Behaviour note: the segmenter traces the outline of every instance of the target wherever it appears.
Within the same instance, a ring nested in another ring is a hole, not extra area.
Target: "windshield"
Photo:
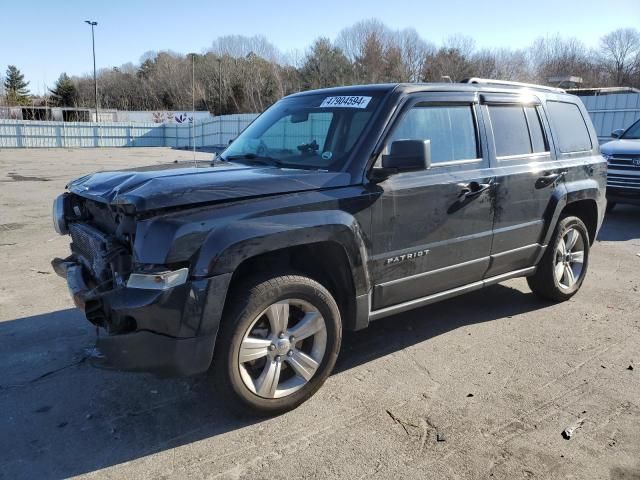
[[[640,120],[639,120],[634,124],[623,134],[621,138],[626,139],[640,139]]]
[[[380,98],[374,95],[329,96],[325,94],[316,94],[284,99],[272,106],[243,131],[221,155],[224,160],[266,164],[297,168],[323,169],[336,171],[341,170],[365,128],[370,121]]]

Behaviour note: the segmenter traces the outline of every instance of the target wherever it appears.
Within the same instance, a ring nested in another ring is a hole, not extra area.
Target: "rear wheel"
[[[217,344],[214,365],[215,374],[224,394],[231,398],[231,406],[240,406],[246,412],[268,414],[275,414],[293,409],[312,396],[324,382],[334,367],[340,346],[342,333],[339,309],[331,295],[321,284],[307,277],[295,275],[285,275],[263,280],[256,280],[248,284],[233,298],[231,307],[225,316]]]
[[[587,230],[583,222],[578,217],[568,216],[561,219],[558,224],[551,242],[542,258],[534,275],[527,278],[530,287],[534,293],[543,298],[556,301],[565,301],[572,297],[580,288],[587,272],[590,244]]]

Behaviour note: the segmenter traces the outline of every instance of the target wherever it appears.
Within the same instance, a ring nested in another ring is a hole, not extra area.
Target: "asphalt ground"
[[[64,281],[51,272],[50,259],[67,253],[69,240],[54,233],[50,218],[51,202],[69,180],[92,171],[192,159],[190,151],[139,148],[135,149],[0,150],[0,454],[0,479],[86,477],[101,478],[308,479],[465,478],[640,479],[640,208],[621,206],[608,215],[592,251],[589,272],[581,291],[567,303],[551,304],[533,297],[522,278],[377,322],[365,331],[347,334],[335,373],[312,399],[291,413],[262,420],[234,417],[219,399],[206,376],[184,379],[159,379],[149,375],[97,370],[86,361],[96,333],[70,301]],[[573,436],[566,441],[561,432],[574,426]],[[210,153],[197,153],[200,160],[210,160]]]

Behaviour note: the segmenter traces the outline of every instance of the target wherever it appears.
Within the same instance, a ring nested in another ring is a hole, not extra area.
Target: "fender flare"
[[[547,229],[542,236],[543,240],[542,246],[546,246],[549,243],[558,223],[563,210],[569,205],[576,202],[584,200],[593,200],[597,206],[602,197],[601,188],[596,180],[592,179],[583,179],[564,183],[558,186],[554,191],[544,215],[545,224]],[[601,212],[598,212],[598,218],[601,218]]]
[[[324,242],[332,242],[338,244],[344,251],[348,260],[356,296],[369,292],[369,276],[367,270],[367,252],[363,233],[357,220],[347,212],[335,210],[323,210],[310,212],[297,212],[240,219],[217,229],[212,230],[203,243],[197,256],[193,271],[195,277],[209,277],[234,272],[242,262],[255,256],[287,248]]]

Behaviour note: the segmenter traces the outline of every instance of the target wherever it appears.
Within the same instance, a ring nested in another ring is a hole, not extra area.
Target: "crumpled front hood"
[[[349,185],[351,176],[347,173],[297,169],[278,168],[267,166],[250,166],[234,163],[225,164],[212,167],[184,167],[174,164],[121,171],[95,173],[79,178],[68,185],[68,189],[75,194],[103,203],[114,205],[121,205],[136,212],[238,199],[337,187]]]
[[[606,143],[601,146],[601,152],[604,154],[610,155],[621,154],[626,155],[637,154],[640,158],[640,140],[631,140],[622,139],[611,141]]]

